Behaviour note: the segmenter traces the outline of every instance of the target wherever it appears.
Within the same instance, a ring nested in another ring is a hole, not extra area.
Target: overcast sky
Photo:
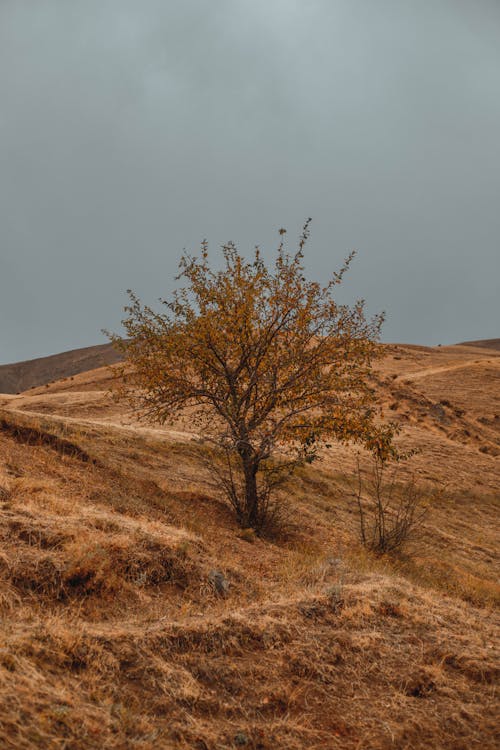
[[[129,286],[149,303],[172,289],[182,248],[195,251],[205,236],[215,254],[220,244],[231,238],[247,253],[258,243],[270,259],[282,225],[294,241],[305,218],[314,217],[306,259],[309,276],[324,279],[353,247],[359,251],[344,292],[345,298],[365,297],[370,311],[387,310],[384,340],[431,344],[500,336],[500,1],[491,0],[0,0],[0,362],[15,361],[105,341],[100,328],[118,329]]]

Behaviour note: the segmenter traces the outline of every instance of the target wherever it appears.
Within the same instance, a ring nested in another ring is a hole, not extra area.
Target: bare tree
[[[357,484],[356,497],[359,515],[361,541],[369,549],[377,554],[384,554],[399,551],[410,541],[415,538],[423,523],[427,514],[430,498],[428,493],[418,486],[414,477],[402,483],[398,482],[398,466],[397,462],[390,466],[385,458],[375,453],[372,457],[370,468],[363,470],[358,458],[357,469]]]

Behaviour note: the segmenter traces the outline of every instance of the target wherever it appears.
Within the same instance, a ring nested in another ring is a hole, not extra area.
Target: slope
[[[399,345],[389,347],[376,381],[387,412],[402,424],[401,443],[423,449],[402,468],[427,483],[446,482],[446,490],[431,508],[420,542],[407,557],[376,559],[360,547],[351,484],[356,452],[349,448],[335,448],[292,480],[283,498],[294,510],[287,532],[268,540],[242,534],[212,485],[202,458],[203,446],[182,422],[167,430],[140,424],[107,396],[110,373],[104,368],[2,400],[0,440],[1,533],[0,596],[3,640],[0,651],[0,736],[5,748],[27,748],[231,748],[495,748],[495,682],[498,676],[498,537],[495,526],[500,486],[494,404],[500,354],[459,347],[431,349]],[[216,574],[221,574],[229,588],[216,587]]]
[[[45,357],[10,364],[0,365],[0,393],[17,393],[61,378],[73,376],[79,373],[90,370],[119,361],[120,357],[110,344],[103,344],[69,351]]]

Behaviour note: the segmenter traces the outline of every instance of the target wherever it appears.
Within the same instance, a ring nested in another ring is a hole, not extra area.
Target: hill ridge
[[[15,394],[59,380],[93,370],[106,365],[114,364],[122,359],[120,355],[109,342],[103,344],[78,348],[41,357],[0,365],[0,393]],[[500,338],[460,342],[453,346],[465,346],[486,349],[500,350]],[[408,349],[425,350],[431,350],[436,347],[426,347],[418,345],[387,343],[387,348],[401,346]]]
[[[21,392],[53,381],[72,376],[120,361],[122,356],[108,343],[75,349],[54,354],[23,361],[0,365],[0,393],[12,394]]]

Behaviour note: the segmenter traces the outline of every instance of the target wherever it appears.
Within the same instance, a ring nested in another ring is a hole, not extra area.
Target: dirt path
[[[462,363],[431,368],[427,368],[413,372],[405,373],[404,377],[408,380],[415,380],[427,377],[428,376],[437,375],[449,372],[472,368],[473,367],[481,367],[485,365],[493,365],[500,369],[500,358],[498,359],[486,359],[469,361]]]

